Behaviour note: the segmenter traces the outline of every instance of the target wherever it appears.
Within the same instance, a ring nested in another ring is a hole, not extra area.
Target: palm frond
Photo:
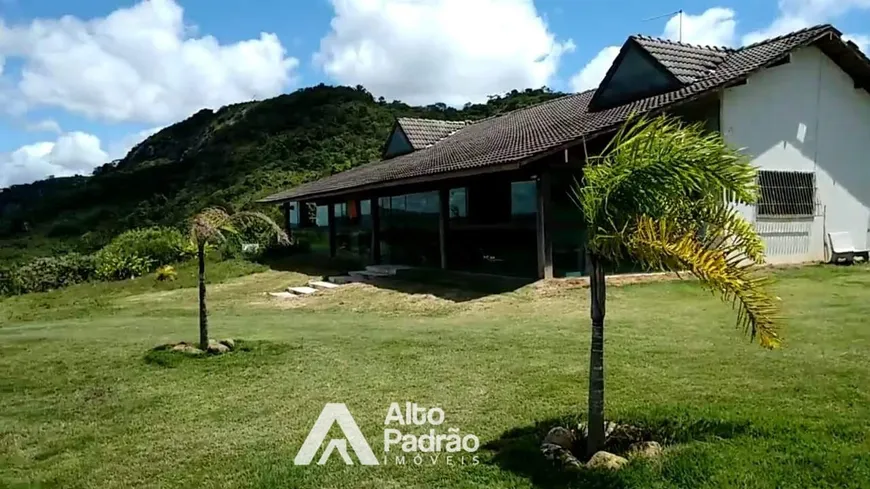
[[[255,211],[241,211],[232,215],[230,221],[231,226],[238,226],[244,228],[257,223],[265,225],[269,230],[269,234],[275,237],[278,243],[282,245],[289,245],[289,238],[286,232],[273,220],[264,213]]]
[[[211,207],[205,209],[192,217],[190,228],[190,236],[191,242],[201,246],[207,243],[224,242],[226,238],[223,233],[230,222],[230,216],[228,212],[221,208],[217,207]]]
[[[756,273],[758,262],[755,231],[745,227],[739,214],[724,211],[718,214],[720,221],[710,223],[706,226],[700,224],[694,229],[688,229],[669,219],[654,219],[648,216],[639,216],[634,233],[624,242],[630,253],[649,267],[677,272],[686,270],[695,275],[704,287],[720,294],[723,300],[731,303],[737,310],[737,325],[766,348],[776,348],[781,344],[777,330],[778,308],[773,297],[767,291],[769,279]]]
[[[190,232],[191,241],[196,244],[201,245],[208,243],[217,243],[226,241],[228,234],[238,234],[241,227],[243,229],[256,223],[264,224],[268,227],[269,233],[275,237],[279,244],[289,244],[289,239],[285,231],[269,217],[261,212],[249,211],[242,211],[232,214],[221,208],[211,207],[202,211],[193,217],[191,221]]]
[[[737,324],[764,347],[773,348],[779,345],[777,307],[767,288],[769,280],[756,272],[757,265],[763,263],[764,245],[753,226],[742,217],[733,203],[754,203],[757,194],[756,171],[739,151],[729,147],[718,133],[707,131],[699,124],[686,124],[672,117],[663,116],[654,118],[632,118],[624,125],[599,156],[590,157],[584,172],[583,182],[574,189],[575,201],[584,213],[590,237],[588,244],[591,251],[604,259],[615,261],[627,258],[640,262],[648,268],[691,273],[707,288],[716,292],[737,309]]]
[[[696,201],[711,196],[733,202],[754,202],[756,197],[755,170],[740,152],[729,148],[720,134],[707,131],[699,124],[684,124],[677,119],[662,116],[651,119],[647,118],[633,119],[626,123],[600,155],[589,158],[589,165],[585,168],[583,186],[576,189],[577,199],[589,223],[599,226],[608,221],[620,227],[638,215],[660,216],[686,213],[693,208]]]

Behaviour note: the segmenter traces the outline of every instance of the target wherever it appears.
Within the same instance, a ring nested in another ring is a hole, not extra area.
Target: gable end
[[[655,95],[678,89],[683,85],[677,77],[633,39],[629,39],[623,46],[595,93],[590,103],[590,110],[600,110],[614,107]]]
[[[394,122],[393,129],[384,146],[382,154],[382,159],[388,159],[415,151],[403,129],[400,124]]]

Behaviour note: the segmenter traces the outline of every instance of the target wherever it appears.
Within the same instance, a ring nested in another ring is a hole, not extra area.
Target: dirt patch
[[[366,283],[351,283],[334,289],[320,290],[311,295],[285,299],[266,296],[259,296],[247,304],[282,309],[292,309],[323,310],[338,309],[350,312],[371,312],[387,315],[409,314],[414,315],[431,315],[456,310],[459,306],[451,300],[429,293],[412,293],[393,290]]]
[[[338,309],[353,312],[371,312],[386,315],[410,314],[427,316],[460,313],[482,313],[495,307],[513,306],[519,308],[531,306],[545,308],[551,302],[543,299],[555,299],[574,294],[589,287],[587,277],[542,280],[507,292],[486,294],[481,293],[473,294],[463,288],[387,279],[370,283],[353,283],[329,290],[319,290],[313,295],[285,299],[262,296],[249,299],[248,304],[273,308],[323,310]],[[626,285],[679,279],[674,273],[647,273],[607,276],[608,285],[619,287]]]
[[[575,289],[589,288],[589,277],[571,277],[569,278],[545,279],[534,283],[532,286],[537,294],[543,296],[558,296]],[[616,275],[607,276],[606,281],[607,285],[617,287],[636,284],[678,280],[682,278],[675,273],[667,272],[660,272],[656,273],[647,273]]]

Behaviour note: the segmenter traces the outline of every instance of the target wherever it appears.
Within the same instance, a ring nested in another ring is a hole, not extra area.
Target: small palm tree
[[[192,218],[190,229],[190,239],[197,249],[198,269],[200,348],[204,350],[208,347],[208,318],[206,302],[205,263],[205,249],[208,244],[217,244],[226,241],[229,235],[237,235],[240,229],[256,223],[266,224],[271,235],[275,236],[280,245],[289,243],[288,237],[284,230],[270,218],[263,213],[245,211],[231,214],[220,208],[213,207],[205,209]]]
[[[763,262],[763,244],[751,224],[742,217],[734,203],[754,203],[756,194],[756,172],[739,152],[728,147],[720,134],[707,131],[700,125],[685,125],[675,118],[663,117],[628,120],[600,155],[589,158],[589,164],[584,170],[583,185],[576,185],[573,191],[576,203],[584,213],[589,234],[587,251],[590,268],[591,315],[592,329],[588,401],[588,453],[594,453],[604,446],[604,371],[605,265],[623,260],[638,262],[647,268],[693,274],[702,285],[733,305],[737,311],[737,325],[767,349],[779,346],[776,300],[767,292],[768,278],[755,274],[757,266]]]

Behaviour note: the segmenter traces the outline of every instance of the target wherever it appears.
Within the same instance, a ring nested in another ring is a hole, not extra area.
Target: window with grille
[[[773,171],[763,170],[758,172],[758,181],[760,193],[757,209],[757,216],[813,216],[815,212],[815,182],[814,173],[810,172],[786,171]]]

